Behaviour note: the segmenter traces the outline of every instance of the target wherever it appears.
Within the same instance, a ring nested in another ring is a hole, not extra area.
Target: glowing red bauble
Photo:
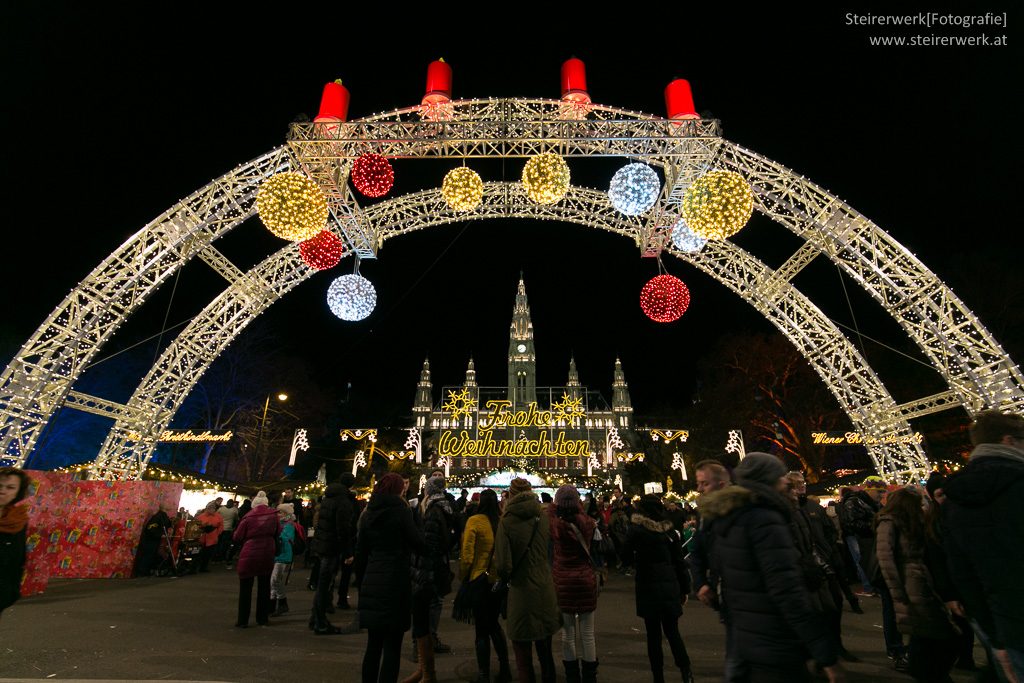
[[[640,305],[644,313],[653,321],[665,323],[672,322],[680,318],[688,308],[690,301],[690,295],[687,286],[679,279],[671,275],[663,274],[655,277],[645,284],[640,295]]]
[[[354,187],[365,196],[375,198],[384,196],[390,191],[394,183],[394,173],[392,165],[385,157],[371,152],[358,157],[353,164],[350,176]]]
[[[315,236],[299,244],[300,256],[305,263],[315,270],[324,270],[332,268],[340,262],[343,252],[343,244],[340,238],[329,230],[324,230]]]

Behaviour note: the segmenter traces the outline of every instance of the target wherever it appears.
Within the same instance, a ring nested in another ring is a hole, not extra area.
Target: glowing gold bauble
[[[749,184],[740,174],[730,171],[709,171],[699,178],[687,189],[682,202],[682,213],[686,223],[694,234],[708,240],[720,240],[728,238],[743,228],[751,216],[753,208],[753,194]]]
[[[484,186],[481,177],[474,170],[464,167],[460,167],[452,170],[446,175],[443,181],[441,193],[448,207],[455,211],[465,212],[475,209],[482,201]]]
[[[324,229],[328,219],[328,206],[324,195],[317,183],[303,175],[296,173],[279,173],[263,182],[257,194],[256,205],[260,219],[271,232],[280,238],[293,241],[302,241],[314,237]]]
[[[533,157],[526,163],[522,176],[522,182],[528,197],[539,204],[553,204],[564,198],[569,188],[570,180],[570,172],[568,166],[562,157],[556,154],[544,153]]]

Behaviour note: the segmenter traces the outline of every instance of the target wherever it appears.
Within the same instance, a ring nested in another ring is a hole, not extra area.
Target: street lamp
[[[260,448],[264,432],[270,401],[272,394],[268,394],[266,398],[261,422],[257,440],[254,451],[254,463],[258,463]],[[276,395],[277,400],[284,403],[288,398],[288,394],[281,392]]]

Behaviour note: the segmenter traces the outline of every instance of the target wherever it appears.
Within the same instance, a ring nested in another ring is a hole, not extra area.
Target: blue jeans
[[[859,544],[857,537],[853,536],[846,536],[845,541],[852,557],[858,577],[862,584],[864,592],[874,592],[874,589],[861,563],[861,556]]]
[[[993,649],[990,639],[980,626],[976,620],[970,619],[970,624],[978,639],[985,649],[987,653],[989,661],[993,663],[996,675],[1001,683],[1009,683],[1003,671],[1002,667],[996,658]],[[1008,650],[1007,651],[1013,667],[1018,678],[1024,675],[1024,653],[1018,650]]]
[[[883,632],[887,653],[891,655],[903,653],[904,651],[903,639],[898,629],[895,614],[893,600],[887,586],[883,582],[879,587],[878,591],[882,604]]]

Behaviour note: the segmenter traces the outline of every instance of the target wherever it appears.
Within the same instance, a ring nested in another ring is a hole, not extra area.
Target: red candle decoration
[[[348,91],[342,84],[341,79],[324,85],[319,112],[314,121],[318,123],[323,122],[341,122],[347,120],[348,109],[350,96]]]
[[[573,57],[563,63],[561,70],[562,101],[588,104],[592,101],[587,90],[585,68],[583,61],[577,58]]]
[[[350,175],[353,184],[357,190],[367,197],[376,198],[386,195],[392,187],[394,182],[394,172],[392,166],[388,160],[380,155],[372,153],[366,153],[357,158],[352,167]]]
[[[337,265],[341,260],[343,253],[343,244],[340,238],[329,230],[324,230],[315,236],[299,244],[300,255],[303,261],[312,268],[319,271],[329,269]]]
[[[422,101],[422,105],[432,105],[448,103],[451,99],[452,87],[452,69],[442,58],[429,63],[427,74],[426,91]]]
[[[656,322],[668,323],[679,319],[686,311],[690,302],[690,296],[688,288],[679,278],[666,274],[662,274],[651,279],[642,289],[640,296],[640,305],[644,313],[652,320]]]
[[[696,113],[690,84],[685,79],[674,79],[664,90],[668,119],[700,119],[699,115]]]

